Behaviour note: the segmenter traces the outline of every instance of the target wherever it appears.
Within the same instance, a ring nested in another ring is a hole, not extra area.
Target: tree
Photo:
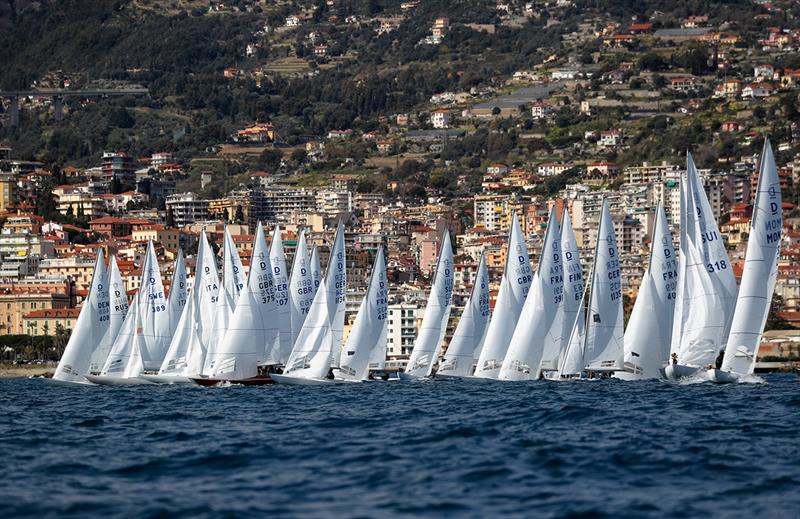
[[[65,215],[71,218],[75,216],[75,214],[73,204],[70,204]]]
[[[167,227],[174,227],[175,223],[173,211],[171,207],[167,208],[165,220],[165,223]]]
[[[244,218],[243,209],[241,205],[237,205],[236,207],[235,218],[235,223],[240,223],[238,224],[244,223]]]
[[[118,194],[122,192],[123,188],[121,182],[117,176],[113,176],[111,181],[110,184],[109,189],[112,194]]]

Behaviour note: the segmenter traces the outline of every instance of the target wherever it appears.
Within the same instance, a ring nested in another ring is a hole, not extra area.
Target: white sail
[[[584,359],[587,369],[593,371],[608,371],[621,370],[623,366],[624,343],[623,336],[623,311],[619,255],[613,222],[610,213],[607,200],[603,201],[596,245],[595,263],[591,280],[590,295],[584,345]]]
[[[768,140],[765,140],[762,152],[758,184],[741,284],[722,365],[722,370],[748,375],[753,373],[759,346],[766,321],[776,281],[782,226],[782,199],[780,182],[772,150]]]
[[[316,293],[316,291],[319,287],[322,281],[322,273],[319,254],[316,244],[312,244],[310,265],[313,283],[313,291],[312,298]]]
[[[688,246],[686,217],[687,211],[692,211],[687,194],[687,183],[685,175],[681,175],[680,182],[679,242],[678,259],[678,271],[671,333],[670,358],[677,356],[680,351],[680,339],[683,335],[683,326],[688,304],[685,288],[687,276],[687,260],[689,252]]]
[[[219,295],[219,279],[213,252],[203,231],[200,238],[196,259],[194,283],[166,356],[159,371],[160,375],[197,375],[202,371],[207,349],[207,345],[211,338],[216,302]]]
[[[578,375],[582,372],[585,365],[584,358],[584,350],[586,323],[586,311],[585,307],[586,293],[586,286],[579,302],[578,312],[574,320],[572,328],[569,335],[566,349],[559,370],[559,378],[564,377],[570,377]]]
[[[551,209],[539,264],[517,324],[499,374],[498,378],[502,380],[535,380],[539,378],[542,368],[557,369],[562,339],[563,307],[563,268],[560,247],[560,229],[555,213],[555,209]]]
[[[660,203],[656,211],[656,220],[652,234],[650,256],[648,267],[643,276],[640,287],[624,336],[624,356],[625,368],[641,378],[658,378],[660,369],[668,360],[671,340],[672,320],[675,303],[675,291],[677,282],[678,268],[671,234],[663,207]]]
[[[109,329],[109,300],[108,277],[102,249],[98,248],[91,285],[87,297],[84,301],[73,331],[57,367],[53,379],[71,382],[85,382],[84,375],[88,374],[93,353]]]
[[[152,241],[149,241],[139,291],[140,332],[137,326],[137,334],[141,336],[142,349],[141,353],[144,370],[159,370],[170,344],[172,336],[170,328],[170,316],[158,262]]]
[[[478,357],[474,376],[481,378],[497,378],[521,312],[533,278],[528,252],[516,213],[512,220],[504,272],[495,304],[484,342]]]
[[[169,302],[168,304],[170,315],[170,331],[174,334],[179,322],[188,297],[188,290],[185,263],[183,252],[184,251],[180,250],[174,264],[173,275],[170,286]]]
[[[134,296],[133,300],[130,305],[125,319],[115,339],[110,352],[100,372],[101,376],[122,377],[128,364],[132,353],[134,336],[136,332],[136,328],[139,322],[140,307],[139,302],[140,293],[138,291]]]
[[[333,346],[332,366],[338,366],[343,345],[344,319],[345,313],[347,281],[346,276],[346,255],[344,239],[344,225],[339,222],[332,247],[325,279],[326,288],[329,292],[327,299],[329,310],[329,316]]]
[[[561,246],[564,274],[564,310],[562,334],[562,344],[558,367],[563,369],[563,362],[580,309],[585,287],[581,261],[577,242],[571,222],[569,213],[565,207],[562,215],[561,234]]]
[[[490,317],[489,288],[489,279],[485,256],[482,253],[478,266],[474,283],[471,294],[438,370],[436,375],[463,376],[471,375],[476,353],[480,350],[486,335]]]
[[[214,314],[211,336],[207,343],[205,362],[202,373],[209,374],[214,370],[213,361],[216,357],[214,355],[227,330],[242,289],[246,281],[243,265],[232,238],[226,226],[224,233],[222,272],[222,280]]]
[[[336,373],[336,378],[348,380],[365,380],[368,375],[370,361],[373,351],[378,350],[385,351],[385,345],[387,325],[388,297],[388,282],[383,248],[379,246],[366,295],[363,298],[352,329],[347,339],[340,361],[340,367]]]
[[[340,222],[336,232],[325,276],[322,280],[306,319],[285,365],[284,374],[293,377],[320,380],[326,378],[332,365],[337,364],[341,351],[341,334],[337,342],[332,323],[332,317],[338,319],[339,306],[344,304],[344,292],[346,285],[346,279],[343,226]],[[341,319],[343,324],[343,311]]]
[[[297,242],[289,284],[290,289],[289,300],[291,328],[291,345],[293,346],[309,310],[316,292],[308,249],[304,232],[301,232]]]
[[[92,355],[89,373],[99,373],[110,353],[115,340],[125,320],[128,310],[128,303],[127,294],[115,256],[112,255],[109,260],[108,277],[109,301],[109,324],[106,332]]]
[[[209,373],[210,377],[229,380],[239,380],[257,376],[259,364],[263,363],[264,344],[276,344],[280,332],[278,318],[278,311],[273,284],[273,275],[263,229],[259,221],[255,239],[247,284],[240,297],[223,339],[214,353],[213,370]]]
[[[285,363],[291,351],[292,345],[291,311],[289,297],[289,276],[287,270],[287,265],[280,228],[277,224],[273,231],[271,244],[269,252],[278,315],[277,320],[280,332],[280,353],[279,357],[280,363]]]
[[[681,280],[679,271],[679,282],[683,284],[682,291],[683,303],[679,336],[672,335],[672,351],[678,352],[678,364],[697,367],[713,364],[727,339],[736,298],[736,283],[726,251],[709,203],[690,154],[687,158],[686,206],[683,210],[686,226],[686,251],[685,278]]]
[[[449,231],[445,230],[443,237],[434,279],[421,325],[405,371],[406,376],[418,378],[430,376],[441,344],[445,334],[450,311],[454,278],[453,263],[453,252],[450,239]]]

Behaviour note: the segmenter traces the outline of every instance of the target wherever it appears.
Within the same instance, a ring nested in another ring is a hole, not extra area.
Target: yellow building
[[[154,224],[149,226],[142,226],[132,231],[131,236],[132,242],[146,242],[150,240],[163,246],[163,248],[172,252],[177,252],[180,248],[180,233],[179,229],[169,228],[159,224]]]
[[[48,335],[52,336],[56,334],[56,330],[60,326],[67,330],[73,330],[81,309],[79,308],[64,308],[62,309],[51,309],[35,310],[30,312],[23,317],[23,328],[28,335],[41,336]]]
[[[0,178],[0,212],[7,212],[14,203],[14,192],[15,180],[12,175],[2,175]]]
[[[0,334],[28,334],[23,318],[32,311],[58,309],[66,309],[70,307],[71,299],[69,293],[57,292],[34,291],[26,292],[13,290],[0,293]]]

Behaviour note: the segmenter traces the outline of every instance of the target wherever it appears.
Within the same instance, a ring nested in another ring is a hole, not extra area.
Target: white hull
[[[419,381],[428,379],[430,377],[422,377],[413,375],[403,372],[399,372],[398,375],[400,380],[405,381]]]
[[[678,380],[682,378],[687,378],[695,376],[701,371],[701,368],[692,366],[688,366],[676,364],[669,364],[664,369],[665,378],[669,380]]]
[[[84,375],[91,382],[98,385],[150,385],[154,383],[142,378],[135,377],[131,378],[90,375]]]
[[[725,371],[718,369],[709,369],[706,373],[708,380],[711,382],[719,384],[738,383],[742,381],[741,376],[738,374],[733,372]]]
[[[143,374],[137,377],[156,384],[191,384],[194,382],[188,376],[163,374],[155,374],[151,375],[147,374]]]
[[[628,371],[621,370],[621,371],[615,371],[612,377],[621,380],[627,381],[631,381],[646,380],[652,377],[646,377],[642,374],[633,373]]]
[[[326,385],[338,382],[344,382],[342,381],[336,381],[332,379],[325,379],[305,378],[288,375],[271,374],[269,378],[280,384],[304,386],[321,385]]]
[[[464,380],[476,378],[471,376],[455,375],[446,374],[446,373],[437,372],[434,378],[436,379],[453,380]]]
[[[91,386],[95,385],[87,380],[81,381],[73,381],[61,380],[53,378],[35,377],[30,378],[41,378],[49,384],[65,387]]]

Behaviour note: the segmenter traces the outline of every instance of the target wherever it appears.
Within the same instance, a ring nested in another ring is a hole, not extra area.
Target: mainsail
[[[516,213],[512,219],[504,273],[501,282],[494,308],[483,345],[479,353],[474,376],[484,378],[497,378],[525,301],[533,277],[528,252]]]
[[[432,371],[439,349],[445,334],[450,311],[454,277],[453,264],[453,252],[450,239],[449,231],[445,230],[440,249],[439,257],[433,282],[421,326],[409,359],[405,372],[406,376],[418,378],[429,376]]]
[[[498,378],[502,380],[538,380],[542,368],[556,369],[562,340],[563,306],[563,268],[560,247],[560,227],[553,207],[550,214],[538,267],[514,332]]]
[[[99,344],[109,329],[109,299],[108,278],[102,249],[98,248],[93,275],[88,295],[83,304],[75,326],[54,374],[53,379],[71,382],[85,382],[84,375],[88,374],[94,350]]]
[[[563,367],[563,361],[570,342],[571,334],[581,309],[581,304],[585,287],[581,261],[578,247],[568,210],[565,208],[562,215],[561,232],[561,249],[564,273],[564,310],[562,334],[562,343],[558,367]]]
[[[172,334],[170,327],[170,316],[158,262],[152,240],[148,244],[145,262],[143,267],[138,304],[140,326],[137,326],[136,335],[141,335],[141,357],[144,370],[159,370],[171,342]]]
[[[325,278],[326,288],[329,292],[327,299],[331,332],[333,344],[332,366],[338,366],[343,345],[344,322],[347,284],[346,273],[346,257],[344,237],[344,224],[340,221],[337,228]]]
[[[489,289],[489,278],[485,255],[481,254],[471,294],[436,375],[463,376],[470,376],[472,370],[476,352],[480,350],[486,334],[490,316]]]
[[[659,378],[659,371],[668,360],[678,271],[678,267],[671,235],[663,206],[659,203],[656,212],[656,220],[652,232],[650,256],[648,267],[643,276],[636,300],[624,336],[624,360],[626,370],[642,378]]]
[[[595,260],[591,282],[589,303],[584,345],[584,360],[589,371],[611,371],[623,369],[623,315],[621,281],[619,256],[614,227],[609,210],[608,200],[603,200],[596,245]]]
[[[336,316],[339,306],[335,301],[339,293],[344,293],[344,286],[336,286],[344,281],[345,270],[344,259],[344,245],[343,228],[340,223],[335,237],[325,277],[315,295],[313,302],[284,369],[284,375],[296,378],[320,380],[327,378],[331,366],[338,363],[342,342],[337,342],[332,329],[331,318]]]
[[[347,380],[365,380],[368,375],[370,360],[373,352],[377,350],[384,351],[387,331],[388,283],[383,247],[379,247],[375,260],[367,291],[362,301],[351,331],[347,339],[340,361],[340,367],[336,374],[336,378]]]
[[[748,375],[753,373],[761,337],[768,314],[777,275],[777,266],[780,250],[782,222],[782,201],[781,188],[774,157],[769,141],[765,140],[762,152],[758,184],[741,284],[722,365],[722,370]]]
[[[211,337],[216,301],[219,296],[219,279],[213,252],[203,231],[198,245],[193,286],[166,356],[159,371],[160,375],[196,375],[201,372],[205,359],[208,343]]]
[[[216,302],[211,335],[207,342],[207,350],[202,374],[210,374],[214,369],[213,363],[215,358],[215,353],[227,330],[242,289],[246,281],[243,265],[235,245],[227,227],[224,231],[222,274],[222,282]]]
[[[671,351],[676,353],[678,364],[695,367],[703,367],[714,362],[727,339],[736,298],[736,281],[712,211],[691,156],[687,154],[687,172],[685,180],[685,190],[682,194],[681,223],[686,225],[681,237],[681,255],[679,269],[675,321],[673,328]]]
[[[279,343],[279,361],[283,364],[287,360],[293,346],[292,341],[291,311],[289,297],[289,279],[286,260],[280,228],[277,224],[273,231],[269,255],[275,296],[277,308],[277,321],[280,332]]]
[[[289,284],[290,289],[289,298],[291,329],[291,345],[293,346],[310,308],[316,291],[311,266],[304,230],[300,232],[296,247]]]
[[[92,355],[89,373],[99,373],[107,359],[116,338],[125,320],[128,310],[128,303],[127,294],[115,256],[113,255],[109,259],[108,278],[109,300],[109,323],[108,328],[100,342]]]
[[[169,300],[168,304],[170,315],[170,332],[174,334],[177,327],[186,304],[188,293],[187,280],[184,256],[182,250],[179,250],[177,258],[175,260],[170,288]]]
[[[264,345],[277,345],[279,340],[278,310],[273,285],[273,275],[263,229],[260,221],[256,233],[247,284],[241,294],[223,339],[214,353],[213,370],[209,373],[210,377],[229,380],[239,380],[258,376],[258,365],[264,361]],[[278,355],[278,351],[272,351],[272,356]]]

